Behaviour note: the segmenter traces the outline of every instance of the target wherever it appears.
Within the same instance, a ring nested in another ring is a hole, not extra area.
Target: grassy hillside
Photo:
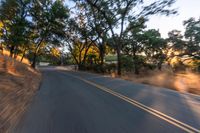
[[[4,49],[3,51],[3,55],[6,56],[10,56],[10,52]],[[23,58],[22,63],[29,65],[30,63],[28,59],[24,58]],[[23,57],[20,56],[18,56],[14,59],[16,60],[20,62],[21,62],[21,58]]]
[[[11,129],[22,114],[25,110],[27,106],[27,105],[30,101],[38,88],[40,83],[41,77],[40,73],[32,69],[28,64],[27,60],[24,60],[24,63],[22,63],[9,57],[0,55],[0,132],[8,132],[10,128]]]

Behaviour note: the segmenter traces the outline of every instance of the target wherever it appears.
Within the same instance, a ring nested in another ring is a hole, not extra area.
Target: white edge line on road
[[[75,76],[71,74],[61,72],[61,73],[69,75],[75,78],[85,82],[86,83],[96,87],[97,88],[101,90],[111,94],[131,104],[138,107],[139,108],[146,111],[147,112],[162,119],[171,124],[178,127],[187,132],[192,133],[200,133],[200,130],[197,129],[189,125],[184,123],[169,116],[152,108],[145,105],[139,102],[125,96],[114,91],[113,91],[110,89],[95,83],[87,80],[83,78],[76,76]]]

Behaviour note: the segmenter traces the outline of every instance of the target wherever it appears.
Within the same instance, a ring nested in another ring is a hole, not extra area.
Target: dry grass
[[[27,106],[27,105],[35,93],[39,86],[40,81],[41,77],[40,73],[34,70],[27,65],[26,64],[30,64],[24,60],[25,65],[11,58],[4,56],[0,56],[0,133],[9,132],[9,131],[15,124],[19,118],[23,113]]]
[[[10,57],[8,56],[10,56],[10,52],[4,49],[3,51],[3,55],[6,56]],[[23,63],[29,65],[30,65],[30,63],[28,59],[24,58],[22,62]],[[15,60],[20,61],[21,61],[21,56],[17,56],[15,59]]]
[[[185,72],[173,74],[174,73],[159,71],[153,71],[146,74],[144,74],[137,76],[133,74],[126,74],[122,76],[123,79],[130,80],[134,82],[148,84],[163,87],[175,90],[181,92],[187,92],[200,95],[200,75],[198,74],[193,73],[189,72]]]

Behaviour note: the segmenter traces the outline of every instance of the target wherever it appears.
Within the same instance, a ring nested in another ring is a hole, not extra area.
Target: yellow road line
[[[184,123],[169,116],[152,108],[145,105],[127,97],[114,91],[112,91],[112,90],[105,87],[97,84],[93,82],[92,82],[80,77],[72,75],[73,74],[66,74],[69,75],[82,81],[84,81],[84,82],[96,87],[97,88],[104,91],[117,97],[137,107],[163,120],[189,133],[200,133],[200,130],[197,129],[189,125]]]

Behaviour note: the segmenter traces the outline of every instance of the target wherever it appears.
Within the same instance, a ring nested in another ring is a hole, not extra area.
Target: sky
[[[149,22],[147,22],[147,28],[150,29],[159,29],[160,32],[162,37],[166,38],[168,36],[168,32],[174,29],[180,30],[184,35],[184,30],[183,21],[188,19],[191,17],[193,17],[197,19],[200,18],[200,0],[177,0],[175,4],[172,6],[175,8],[177,8],[178,13],[177,15],[169,16],[170,17],[162,16],[154,16],[150,17]]]

